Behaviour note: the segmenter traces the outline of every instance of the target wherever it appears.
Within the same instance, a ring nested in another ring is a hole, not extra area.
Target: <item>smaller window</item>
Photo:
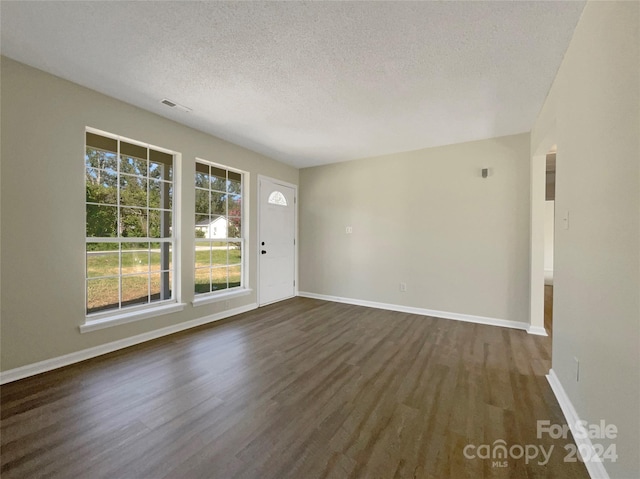
[[[210,294],[232,289],[246,289],[244,277],[245,263],[243,216],[243,185],[246,173],[202,160],[197,158],[195,180],[195,229],[194,233],[195,247],[195,294]]]
[[[268,203],[271,204],[282,206],[287,206],[287,201],[285,197],[281,192],[276,190],[271,193],[268,198]]]

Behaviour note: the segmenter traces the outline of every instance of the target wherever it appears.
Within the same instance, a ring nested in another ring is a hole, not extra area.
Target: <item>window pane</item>
[[[162,179],[166,179],[166,172],[167,168],[166,165],[152,161],[150,161],[149,166],[149,178],[161,180]]]
[[[212,192],[210,197],[211,203],[211,211],[210,209],[212,215],[226,215],[226,206],[227,208],[226,201],[227,195],[224,193]]]
[[[241,179],[242,177],[240,173],[237,173],[230,171],[228,173],[229,180],[228,181],[228,192],[234,194],[241,194],[242,191],[241,186]]]
[[[172,209],[172,199],[173,189],[171,183],[157,180],[149,180],[149,207],[153,208]]]
[[[169,180],[169,181],[173,180],[173,155],[151,149],[149,151],[149,177],[160,179]]]
[[[213,242],[211,250],[211,266],[226,266],[228,263],[228,244],[219,242]]]
[[[212,252],[211,243],[207,242],[196,242],[195,247],[194,255],[195,261],[195,268],[206,268],[210,267],[211,263],[211,254]]]
[[[240,195],[229,195],[228,204],[228,216],[241,216],[242,212],[241,211],[241,199]]]
[[[226,185],[226,170],[211,166],[211,189],[223,192],[227,192]]]
[[[149,237],[156,238],[167,238],[171,237],[172,232],[171,215],[171,211],[161,210],[149,210]]]
[[[129,156],[121,155],[120,170],[121,174],[135,175],[141,177],[147,177],[147,161],[146,159]]]
[[[228,238],[241,238],[241,218],[237,217],[230,217],[228,220]]]
[[[229,265],[237,264],[241,264],[242,256],[241,243],[231,242],[229,244]]]
[[[130,174],[141,176],[148,176],[147,161],[147,148],[139,145],[132,144],[125,142],[120,142],[120,149],[121,157],[120,172]]]
[[[132,157],[146,161],[147,155],[147,147],[136,144],[124,141],[120,141],[120,152],[123,157]]]
[[[163,192],[163,182],[156,180],[149,180],[149,189],[148,206],[151,208],[161,208],[164,198],[162,198]]]
[[[147,237],[147,215],[148,213],[146,209],[132,208],[121,208],[120,222],[121,236],[124,237]]]
[[[241,286],[241,266],[239,265],[237,266],[233,266],[229,267],[229,288],[237,287]]]
[[[150,267],[151,271],[172,270],[172,254],[171,243],[162,243],[151,243],[150,258],[151,258]]]
[[[106,206],[87,204],[86,207],[86,237],[117,237],[117,217],[118,208],[114,206]]]
[[[159,273],[152,273],[150,276],[150,285],[151,301],[161,301],[171,299],[171,292],[170,273],[167,271]]]
[[[163,200],[165,204],[162,209],[172,209],[173,207],[173,184],[171,183],[166,183],[165,181],[164,186],[165,190],[165,195]]]
[[[222,216],[212,216],[211,221],[208,226],[207,233],[208,238],[222,239],[227,237],[227,221],[226,217]]]
[[[211,291],[210,268],[201,268],[195,270],[195,293],[207,293]]]
[[[86,146],[96,149],[103,150],[110,152],[117,152],[117,140],[112,138],[104,137],[104,136],[88,132],[86,132]]]
[[[117,243],[86,243],[86,256],[87,278],[92,278],[106,276],[115,276],[119,274],[119,252]]]
[[[208,226],[210,222],[208,215],[200,214],[195,214],[195,229],[194,233],[196,238],[207,238]]]
[[[195,186],[201,188],[208,189],[210,188],[209,173],[209,166],[196,161],[195,185]]]
[[[158,271],[162,270],[162,260],[161,247],[162,243],[156,242],[151,242],[150,245],[150,251],[149,249],[150,257],[150,271]]]
[[[268,203],[271,204],[283,206],[287,206],[287,202],[285,196],[279,191],[274,191],[269,195],[268,199]]]
[[[152,302],[161,300],[162,280],[162,273],[152,273],[150,276],[150,298]]]
[[[145,273],[149,271],[149,243],[122,243],[121,264],[122,270],[122,274]]]
[[[227,278],[228,280],[228,267],[222,268],[211,268],[211,291],[217,291],[227,289],[228,287]]]
[[[86,171],[86,202],[101,203],[115,205],[117,204],[117,174],[100,169],[88,168]]]
[[[122,307],[138,304],[148,303],[149,287],[149,277],[148,273],[143,275],[127,276],[122,276]]]
[[[124,206],[130,206],[147,207],[147,180],[143,178],[127,175],[120,175],[120,204]]]
[[[105,151],[98,149],[87,147],[85,154],[85,166],[87,167],[98,168],[112,172],[117,172],[117,154],[114,152]]]
[[[195,194],[195,213],[205,214],[209,215],[209,192],[206,190],[196,189]]]
[[[115,308],[119,308],[119,277],[114,278],[92,279],[87,280],[87,314],[93,313],[98,311]]]

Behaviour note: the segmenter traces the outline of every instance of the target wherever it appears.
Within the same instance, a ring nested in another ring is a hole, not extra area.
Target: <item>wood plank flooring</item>
[[[553,309],[553,285],[545,285],[544,288],[544,326],[547,333],[552,338]]]
[[[544,376],[550,365],[549,339],[519,331],[301,298],[295,298],[226,320],[133,347],[1,387],[1,478],[96,478],[139,479],[190,478],[439,478],[589,478],[582,463],[563,463],[565,442],[536,437],[536,419],[563,424],[562,414]],[[491,459],[466,459],[463,452],[466,445],[491,445],[502,439],[508,446],[529,444],[555,447],[548,464],[509,458],[506,467],[493,467]]]

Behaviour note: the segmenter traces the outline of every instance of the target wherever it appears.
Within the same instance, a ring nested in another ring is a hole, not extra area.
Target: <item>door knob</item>
[[[265,250],[261,250],[261,254],[265,254],[268,252]]]

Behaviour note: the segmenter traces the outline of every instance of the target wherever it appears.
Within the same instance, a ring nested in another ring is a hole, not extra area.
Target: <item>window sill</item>
[[[148,318],[172,313],[182,311],[186,304],[184,303],[171,303],[141,310],[117,313],[100,319],[87,320],[84,324],[79,326],[80,332],[85,333],[110,327],[128,323]]]
[[[217,302],[234,298],[248,295],[252,293],[253,289],[240,289],[238,290],[230,291],[222,293],[206,294],[196,296],[192,302],[192,306],[196,307]]]

